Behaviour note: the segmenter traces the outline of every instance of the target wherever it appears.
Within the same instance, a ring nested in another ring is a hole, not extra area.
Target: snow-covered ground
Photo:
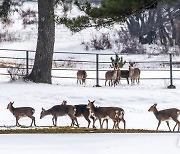
[[[51,85],[44,84],[26,83],[19,81],[10,83],[8,76],[0,76],[0,129],[6,129],[12,127],[12,129],[16,129],[15,124],[15,119],[11,113],[6,109],[9,102],[14,101],[14,107],[30,106],[35,109],[36,122],[38,126],[51,126],[52,124],[51,115],[40,120],[40,114],[42,107],[47,109],[55,105],[60,104],[64,100],[73,105],[78,104],[87,104],[89,100],[95,100],[95,106],[113,106],[122,107],[125,111],[125,119],[127,123],[127,128],[130,129],[136,128],[141,129],[156,129],[157,123],[155,116],[147,111],[152,104],[157,103],[160,110],[163,109],[175,107],[180,109],[180,81],[176,80],[173,82],[177,89],[167,89],[166,87],[170,84],[168,80],[141,80],[139,85],[128,85],[124,79],[119,86],[113,87],[104,87],[104,81],[99,81],[102,86],[96,89],[94,80],[87,80],[87,85],[77,85],[75,79],[57,79],[53,78],[53,84]],[[180,150],[178,146],[180,135],[179,133],[169,134],[164,133],[160,134],[56,134],[32,135],[28,134],[20,135],[0,135],[0,153],[44,153],[72,153],[76,154],[87,153],[113,153],[115,152],[129,154],[135,153],[142,154],[149,154],[154,152],[159,153],[172,153],[177,154]],[[74,35],[66,28],[62,26],[57,26],[56,33],[55,51],[59,51],[84,52],[84,48],[81,44],[82,41],[86,40],[99,31],[92,29],[88,29]],[[18,18],[17,14],[15,14],[16,20],[16,27],[10,27],[10,30],[15,30],[20,31],[23,38],[20,42],[6,43],[1,43],[0,48],[31,50],[35,50],[37,34],[37,26],[33,26],[30,28],[23,29]],[[168,56],[161,56],[149,57],[145,56],[124,56],[126,60],[136,61],[149,60],[167,60]],[[154,71],[156,72],[142,72],[142,77],[169,77],[169,73],[161,73]],[[69,117],[58,117],[58,126],[70,126],[71,122]],[[0,56],[17,56],[21,57],[25,53],[19,53],[0,51]],[[30,119],[23,117],[19,122],[23,125],[30,125]],[[82,117],[78,119],[81,127],[87,127],[87,121]],[[86,56],[81,57],[75,56],[70,58],[91,60],[95,57]],[[37,8],[37,5],[33,3],[24,3],[27,4],[24,8]],[[160,130],[168,130],[166,123],[165,122],[160,125]],[[55,74],[67,73],[67,75],[75,75],[76,72],[52,72]],[[88,72],[88,77],[94,77],[93,72]],[[103,60],[108,61],[110,57],[102,57],[101,61]],[[177,72],[174,74],[176,78],[180,77],[179,73]],[[100,73],[100,77],[104,79],[104,72]],[[175,124],[174,122],[170,122],[171,129]],[[108,53],[114,53],[114,51],[102,51]],[[95,125],[99,128],[98,120]],[[55,55],[56,59],[62,56]],[[175,60],[179,60],[179,57],[174,57]],[[0,69],[1,71],[5,72],[8,70]],[[76,66],[83,69],[83,65],[79,66]],[[112,122],[110,122],[110,128],[112,128]],[[91,68],[92,66],[86,66],[85,67]],[[122,124],[119,125],[122,129]]]
[[[0,141],[0,152],[4,154],[8,154],[12,152],[22,154],[26,153],[27,154],[33,154],[37,153],[48,154],[52,153],[57,154],[59,153],[68,154],[72,153],[77,154],[85,154],[83,153],[90,154],[94,153],[97,154],[106,154],[115,153],[132,154],[132,153],[139,154],[143,154],[162,153],[166,154],[169,153],[178,154],[180,151],[180,147],[178,146],[179,138],[177,134],[47,134],[34,135],[26,134],[24,135],[0,135],[1,140]]]

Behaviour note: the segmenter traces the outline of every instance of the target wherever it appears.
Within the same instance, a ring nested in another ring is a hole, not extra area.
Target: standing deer
[[[140,75],[140,69],[138,68],[134,68],[134,64],[136,63],[133,62],[129,62],[129,76],[131,80],[131,84],[135,84],[135,80],[137,84],[138,83],[139,85]]]
[[[85,84],[86,82],[87,74],[85,70],[78,70],[77,75],[77,85],[79,81],[79,84]]]
[[[173,120],[177,123],[176,124],[174,127],[173,132],[175,129],[176,125],[178,125],[178,132],[180,127],[180,122],[178,121],[178,117],[180,114],[180,110],[175,108],[166,109],[164,110],[158,111],[156,107],[157,107],[157,104],[155,104],[151,106],[148,111],[151,112],[153,112],[158,121],[158,125],[156,130],[158,130],[159,127],[162,121],[166,121],[168,127],[171,132],[171,130],[169,124],[169,120]]]
[[[129,70],[121,70],[120,77],[121,78],[126,78],[128,85],[129,83]]]
[[[47,110],[46,110],[42,108],[41,114],[40,115],[40,119],[41,119],[48,115],[52,115],[53,116],[52,121],[54,126],[57,126],[57,119],[59,116],[63,116],[68,115],[71,119],[72,121],[71,126],[74,126],[75,125],[79,127],[79,125],[76,117],[75,116],[75,107],[71,105],[66,105],[67,102],[66,101],[62,101],[64,102],[60,105],[56,105],[51,108]]]
[[[32,119],[31,125],[30,125],[31,127],[34,122],[34,126],[36,126],[35,121],[35,117],[32,115],[36,112],[35,111],[32,107],[22,107],[14,108],[13,106],[14,102],[10,102],[7,106],[7,109],[9,109],[11,113],[15,116],[16,120],[16,126],[21,126],[18,121],[21,117],[28,117]]]
[[[113,129],[118,128],[119,128],[119,125],[120,121],[123,121],[124,125],[124,130],[125,128],[125,123],[126,123],[124,119],[124,110],[122,108],[116,107],[95,107],[94,104],[95,101],[92,102],[88,100],[89,102],[87,106],[87,109],[88,107],[90,111],[99,121],[101,130],[103,128],[103,124],[105,120],[106,122],[106,129],[108,129],[108,119],[112,119],[113,123],[114,123],[113,128]]]
[[[107,82],[109,79],[109,86],[113,86],[114,84],[114,88],[116,84],[119,79],[118,77],[120,77],[120,74],[121,72],[118,66],[116,66],[115,65],[114,70],[110,70],[105,73],[105,87]]]

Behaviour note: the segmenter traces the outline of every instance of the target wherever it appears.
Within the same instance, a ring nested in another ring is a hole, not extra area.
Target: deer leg
[[[55,126],[57,126],[57,116],[55,116]]]
[[[170,122],[166,121],[168,127],[171,132],[171,130],[169,124],[169,123]]]
[[[33,116],[29,116],[27,117],[31,118],[32,121],[30,126],[32,126],[34,122],[34,127],[35,125],[36,127],[35,121],[35,117]]]
[[[173,133],[174,132],[177,125],[177,123],[176,123],[173,129]],[[178,125],[178,127],[179,127],[179,126]],[[179,131],[179,130],[178,129],[178,131]]]
[[[102,129],[101,117],[100,119],[99,117],[100,129]]]
[[[106,119],[106,129],[108,129],[108,119]]]
[[[130,79],[126,78],[128,84],[129,84],[129,80]]]
[[[161,123],[161,121],[159,119],[158,125],[156,131],[157,131]]]
[[[174,132],[176,127],[178,124],[178,132],[180,128],[180,122],[176,119],[178,118],[173,118],[173,119],[176,123],[176,124],[173,129]]]
[[[18,117],[16,117],[16,126],[21,126],[18,121],[20,118]]]
[[[126,120],[125,122],[124,117],[122,120],[124,124],[124,129],[126,129]]]
[[[83,115],[84,117],[88,122],[88,129],[89,127],[91,122],[88,116],[87,115]]]
[[[55,116],[53,116],[52,121],[54,126],[57,126],[57,117]]]
[[[97,128],[95,126],[95,122],[97,119],[95,117],[91,116],[90,117],[93,121],[93,128]]]
[[[74,117],[74,119],[76,123],[75,125],[78,127],[79,127],[79,125],[76,117]]]
[[[118,122],[115,120],[112,121],[114,122],[113,129],[116,129],[117,125]]]

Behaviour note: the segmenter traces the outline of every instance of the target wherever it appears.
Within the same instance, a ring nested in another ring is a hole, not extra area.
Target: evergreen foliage
[[[79,10],[83,11],[87,15],[75,17],[70,19],[65,17],[63,18],[57,18],[57,23],[62,24],[64,24],[74,32],[77,32],[87,27],[104,27],[109,26],[115,23],[116,22],[120,22],[125,21],[127,17],[131,15],[136,14],[150,8],[156,7],[157,2],[161,0],[148,0],[150,1],[144,0],[102,0],[102,3],[100,7],[95,7],[91,5],[91,4],[87,2],[82,4],[77,1],[75,3],[79,9]]]
[[[112,56],[111,59],[110,57],[112,65],[109,66],[114,67],[117,65],[120,69],[121,68],[125,65],[126,61],[123,60],[123,57],[119,57],[119,56],[116,52],[115,56],[115,60]]]
[[[7,23],[6,22],[8,19],[9,14],[11,5],[12,4],[12,0],[4,0],[1,6],[0,7],[0,17],[3,23]]]

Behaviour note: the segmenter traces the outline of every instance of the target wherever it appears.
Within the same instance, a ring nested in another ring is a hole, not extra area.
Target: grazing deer
[[[85,84],[86,82],[87,74],[85,70],[78,70],[77,75],[77,85],[79,81],[79,84]]]
[[[135,84],[135,79],[137,84],[138,83],[139,85],[140,75],[140,69],[138,68],[134,68],[134,64],[136,63],[133,62],[129,62],[129,76],[131,80],[131,84]]]
[[[156,130],[158,130],[159,127],[162,121],[166,121],[168,127],[171,132],[171,130],[169,124],[169,120],[173,120],[177,123],[176,124],[174,127],[173,132],[175,129],[176,125],[178,125],[179,126],[178,129],[179,132],[180,122],[178,121],[178,117],[180,114],[180,110],[175,108],[166,109],[164,110],[158,111],[156,107],[157,107],[157,104],[155,104],[151,106],[148,111],[151,112],[153,112],[158,121],[158,125]]]
[[[22,107],[14,108],[13,106],[14,102],[10,102],[7,106],[7,109],[9,109],[11,113],[15,116],[16,120],[16,126],[21,126],[18,121],[21,117],[28,117],[32,119],[31,125],[30,125],[31,127],[34,122],[34,126],[36,126],[35,121],[35,117],[32,115],[36,112],[35,111],[32,107]]]
[[[108,129],[108,119],[112,119],[113,123],[114,121],[113,129],[118,128],[119,128],[119,125],[120,121],[123,121],[124,125],[124,130],[125,128],[125,123],[126,123],[124,119],[124,110],[122,108],[114,107],[95,107],[94,104],[95,101],[92,102],[88,100],[89,102],[87,106],[87,109],[88,107],[90,111],[99,121],[101,130],[103,128],[103,124],[105,120],[106,122],[106,129]]]
[[[120,77],[120,74],[121,72],[118,66],[116,66],[115,65],[114,70],[110,70],[105,73],[105,87],[107,82],[109,79],[109,86],[113,86],[114,84],[114,88],[116,84],[119,79],[118,76]]]
[[[41,114],[40,115],[40,119],[44,118],[47,115],[51,115],[53,116],[52,121],[54,126],[57,126],[57,120],[58,116],[63,116],[68,115],[71,119],[72,121],[71,126],[74,126],[75,125],[79,127],[79,125],[76,117],[75,116],[75,110],[74,106],[70,105],[66,105],[67,102],[66,101],[62,101],[64,102],[60,105],[56,105],[51,108],[47,110],[46,110],[42,108]]]

